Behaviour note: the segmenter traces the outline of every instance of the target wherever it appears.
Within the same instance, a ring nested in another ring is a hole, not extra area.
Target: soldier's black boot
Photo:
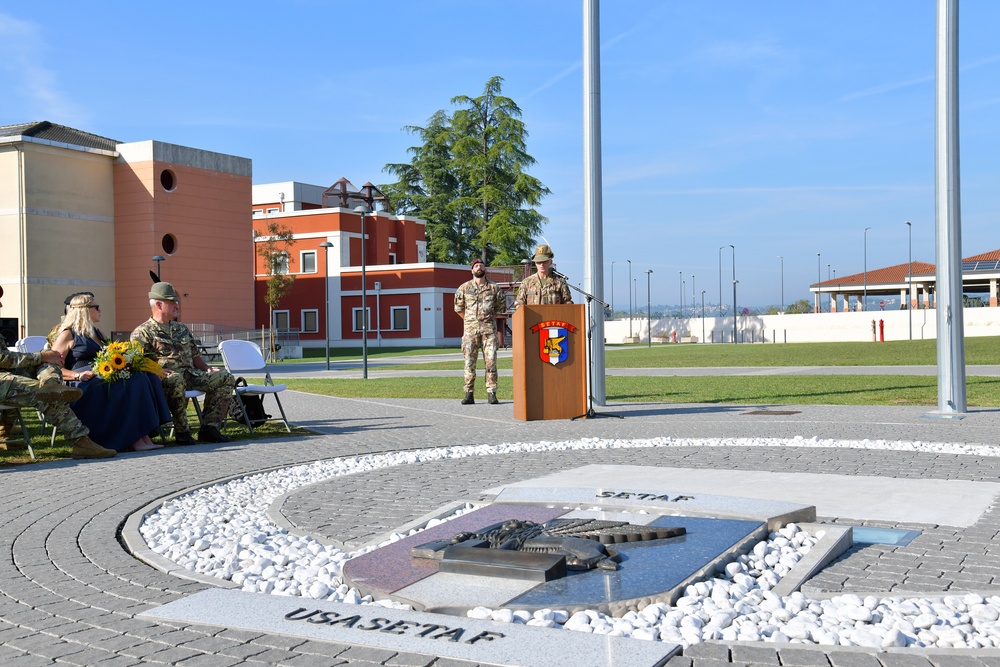
[[[464,405],[475,404],[473,392],[467,392],[461,402]]]
[[[496,396],[496,392],[491,391],[489,392],[488,393],[488,404],[494,405],[498,404],[498,400]]]

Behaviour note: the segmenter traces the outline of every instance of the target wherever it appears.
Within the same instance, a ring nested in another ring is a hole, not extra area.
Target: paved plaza
[[[858,448],[748,446],[740,438],[837,439],[856,441],[910,441],[996,445],[1000,434],[1000,409],[973,409],[965,419],[928,418],[926,407],[751,406],[620,403],[597,409],[606,415],[589,421],[515,422],[512,404],[460,406],[457,400],[392,399],[388,400],[340,399],[286,391],[284,401],[290,420],[319,434],[311,437],[175,448],[99,461],[63,461],[4,469],[0,475],[0,666],[63,664],[115,667],[143,664],[225,667],[229,665],[468,665],[453,660],[220,627],[148,620],[138,614],[209,587],[206,583],[167,575],[130,556],[118,540],[124,519],[145,505],[181,490],[256,471],[335,457],[453,445],[573,440],[583,438],[732,438],[724,445],[548,452],[463,458],[393,467],[342,477],[303,488],[286,498],[282,512],[290,526],[352,549],[456,499],[472,499],[501,484],[543,476],[589,464],[829,474],[928,480],[1000,481],[1000,457]],[[923,532],[906,547],[870,546],[856,548],[809,583],[807,594],[1000,594],[1000,511],[990,506],[973,525],[884,524]],[[853,667],[1000,666],[1000,650],[897,650],[891,653],[849,648],[759,643],[709,643],[693,646],[669,662],[673,667],[710,667],[728,664]],[[845,518],[821,515],[826,522]]]

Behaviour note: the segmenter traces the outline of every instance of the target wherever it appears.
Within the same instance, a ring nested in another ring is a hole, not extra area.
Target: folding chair
[[[23,353],[34,353],[43,351],[48,343],[46,337],[42,336],[27,336],[16,341],[16,351]]]
[[[48,341],[45,336],[27,336],[18,340],[15,345],[18,352],[25,353],[32,353],[41,352],[48,347]],[[53,426],[50,441],[50,446],[54,446],[57,433],[57,429]],[[39,410],[38,415],[41,422],[42,429],[46,428],[47,424],[43,414]],[[34,457],[32,452],[32,459]]]
[[[18,442],[23,442],[26,446],[32,460],[36,460],[31,443],[31,437],[19,407],[10,405],[0,404],[0,411],[14,410],[15,420],[21,431],[22,435],[21,439],[11,438],[9,433],[7,438],[3,442],[7,443]]]
[[[218,347],[226,369],[234,376],[253,372],[264,371],[265,377],[265,385],[250,385],[243,387],[236,387],[235,397],[251,433],[255,432],[254,427],[247,414],[245,405],[242,399],[242,395],[272,395],[275,399],[281,415],[281,420],[290,434],[291,430],[278,395],[287,388],[285,384],[275,385],[266,367],[266,363],[260,347],[251,341],[237,340],[227,340],[219,343]],[[268,420],[278,421],[277,417]]]
[[[198,399],[205,397],[205,392],[191,389],[193,390],[185,390],[185,397],[193,403],[199,424],[199,429],[203,418],[202,410]],[[170,437],[173,437],[175,428],[171,423],[170,433]],[[161,428],[160,434],[161,440],[165,439]]]

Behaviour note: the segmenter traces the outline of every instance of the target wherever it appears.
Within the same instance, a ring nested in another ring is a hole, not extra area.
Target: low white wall
[[[876,322],[876,337],[880,319],[884,324],[884,337],[886,341],[910,339],[910,311],[888,311],[878,311],[789,315],[739,316],[736,323],[737,341],[743,343],[775,343],[854,341],[873,341],[872,320]],[[720,317],[662,318],[651,322],[652,338],[663,337],[671,341],[675,331],[678,339],[692,335],[699,342],[731,343],[733,339],[733,317]],[[965,336],[1000,336],[1000,308],[965,308],[964,313]],[[936,309],[912,310],[912,336],[914,340],[936,338]],[[629,319],[604,322],[606,343],[624,343],[629,335]],[[645,318],[634,318],[631,323],[632,336],[641,342],[647,338],[647,323]]]

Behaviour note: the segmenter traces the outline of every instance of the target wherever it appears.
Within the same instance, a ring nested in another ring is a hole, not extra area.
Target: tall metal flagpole
[[[960,218],[958,66],[958,0],[937,0],[937,15],[935,157],[936,316],[937,332],[938,408],[936,416],[961,417],[967,410],[966,391],[962,267],[961,258],[961,225]]]
[[[584,290],[604,301],[603,275],[602,167],[601,160],[600,43],[600,19],[599,0],[583,0],[583,89],[584,105],[583,114],[584,204]],[[605,363],[604,308],[595,306],[590,309],[593,317],[592,374],[592,396],[594,404],[602,406],[606,405]]]

